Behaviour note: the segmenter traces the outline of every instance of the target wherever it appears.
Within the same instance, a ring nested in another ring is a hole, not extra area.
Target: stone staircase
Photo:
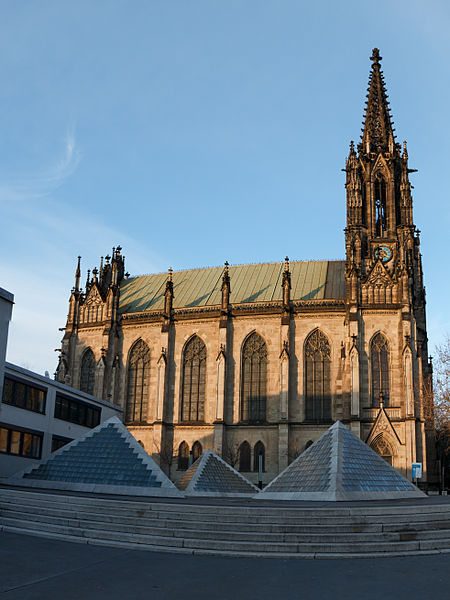
[[[396,556],[450,552],[450,502],[434,502],[428,499],[411,502],[336,504],[330,506],[282,502],[245,501],[153,500],[103,498],[91,495],[40,492],[2,487],[0,491],[0,530],[48,537],[61,540],[164,552],[284,558],[343,558]]]

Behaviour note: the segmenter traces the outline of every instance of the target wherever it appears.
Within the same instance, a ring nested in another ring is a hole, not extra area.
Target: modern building
[[[68,442],[82,435],[105,420],[115,415],[121,416],[122,411],[120,407],[25,369],[5,361],[9,323],[11,316],[14,299],[13,295],[0,287],[0,382],[1,386],[0,419],[0,479],[8,476],[37,462],[41,459],[48,458],[52,452]]]
[[[56,379],[122,407],[126,424],[144,446],[177,479],[188,466],[190,457],[210,448],[256,481],[259,457],[263,458],[264,484],[271,480],[335,421],[340,420],[408,478],[413,461],[423,462],[425,480],[431,473],[432,432],[424,420],[424,383],[432,373],[428,360],[424,289],[419,234],[414,222],[407,148],[396,142],[377,48],[373,52],[362,138],[356,146],[352,141],[345,167],[347,225],[345,231],[345,259],[338,261],[280,262],[220,267],[131,277],[126,272],[120,246],[88,275],[84,291],[80,285],[81,274],[79,258]]]

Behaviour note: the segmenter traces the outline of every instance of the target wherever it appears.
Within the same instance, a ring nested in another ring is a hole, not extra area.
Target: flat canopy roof
[[[290,263],[291,281],[291,300],[304,300],[344,299],[346,295],[345,280],[345,261],[299,261]],[[229,272],[231,288],[230,300],[231,304],[259,303],[282,300],[282,277],[284,262],[229,266]],[[173,272],[174,309],[207,306],[216,306],[221,304],[221,287],[224,267],[207,268]],[[119,313],[129,313],[160,310],[164,308],[164,295],[167,273],[138,276],[122,280],[120,287]]]

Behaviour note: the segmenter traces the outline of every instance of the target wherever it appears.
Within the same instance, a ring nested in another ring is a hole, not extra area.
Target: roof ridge
[[[279,261],[274,261],[254,262],[229,264],[229,270],[235,267],[252,266],[265,265],[284,264],[284,259]],[[329,262],[345,262],[345,258],[335,259],[325,259],[290,260],[288,264],[308,263]],[[223,265],[214,265],[212,266],[197,267],[180,269],[173,269],[173,274],[191,271],[198,271],[210,269],[223,269]],[[145,273],[129,277],[128,280],[135,279],[141,277],[145,277],[161,275],[167,275],[167,271],[163,272]]]

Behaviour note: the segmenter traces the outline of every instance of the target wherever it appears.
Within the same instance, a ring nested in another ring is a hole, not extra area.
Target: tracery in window
[[[380,435],[372,442],[371,446],[374,451],[378,454],[387,462],[391,465],[393,464],[393,453],[392,449],[390,445],[384,437]]]
[[[139,423],[146,422],[149,388],[150,351],[146,343],[142,340],[138,340],[133,347],[129,355],[128,368],[128,378],[126,408],[126,423]]]
[[[370,351],[371,365],[372,395],[372,407],[379,407],[380,391],[383,395],[383,400],[384,406],[389,406],[389,350],[388,341],[382,333],[377,333],[372,339]]]
[[[89,347],[84,353],[82,357],[81,364],[80,383],[80,387],[81,391],[85,392],[92,395],[94,391],[95,365],[95,360],[93,351]]]
[[[245,341],[242,352],[241,404],[241,420],[251,422],[261,422],[266,420],[266,396],[267,374],[267,349],[266,344],[262,337],[256,333],[252,333]]]
[[[181,421],[204,421],[205,388],[206,386],[206,347],[202,340],[197,336],[193,336],[186,345],[183,356],[183,371],[182,394]]]
[[[331,395],[330,382],[331,350],[329,342],[326,336],[319,330],[315,330],[308,338],[305,345],[305,369],[306,391],[306,420],[318,422],[326,422],[331,420]]]

